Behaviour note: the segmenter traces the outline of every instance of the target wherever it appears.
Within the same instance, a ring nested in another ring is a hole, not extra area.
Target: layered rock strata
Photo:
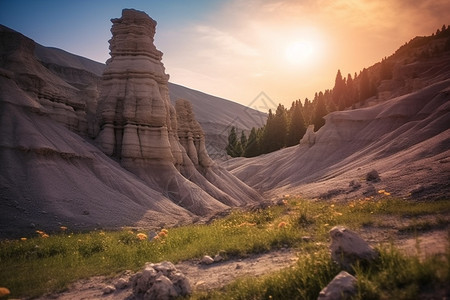
[[[119,160],[121,165],[138,176],[153,188],[160,191],[176,203],[197,214],[202,215],[225,208],[229,205],[244,205],[260,199],[257,193],[223,169],[219,169],[207,155],[203,130],[193,117],[191,107],[185,102],[180,102],[178,115],[170,102],[168,90],[168,76],[161,61],[162,53],[153,45],[156,22],[143,12],[129,9],[124,9],[121,18],[112,20],[113,25],[111,31],[113,36],[110,42],[111,57],[107,62],[99,98],[98,113],[100,129],[96,139],[97,143],[104,153]],[[225,180],[217,178],[217,172],[226,173]],[[240,191],[238,195],[229,195],[227,190]],[[179,133],[183,134],[180,143]]]

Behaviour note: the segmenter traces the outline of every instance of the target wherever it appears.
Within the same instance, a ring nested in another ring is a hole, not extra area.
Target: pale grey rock
[[[342,226],[335,226],[330,230],[331,242],[330,248],[332,259],[336,262],[343,268],[350,271],[352,265],[359,261],[364,263],[371,262],[378,257],[378,253],[365,241],[356,233]]]
[[[165,261],[157,264],[149,263],[145,264],[144,270],[135,274],[130,280],[133,288],[133,294],[136,298],[151,299],[173,299],[179,297],[184,297],[189,295],[193,292],[189,281],[187,277],[179,271],[176,268],[171,262]]]
[[[129,281],[124,278],[119,278],[115,284],[114,285],[115,288],[121,290],[119,289],[124,289],[128,287],[129,283]]]
[[[131,279],[133,289],[133,293],[136,295],[145,293],[153,284],[155,282],[159,275],[157,271],[156,271],[151,267],[146,267],[143,271],[136,273]]]
[[[143,299],[146,300],[167,300],[174,299],[179,296],[171,280],[165,276],[163,275],[157,278],[150,288],[151,289],[148,289],[144,295]]]
[[[310,147],[315,144],[316,134],[315,136],[314,129],[314,125],[309,125],[304,135],[300,141],[300,145],[305,145],[309,147]]]
[[[178,271],[176,271],[176,272],[172,274],[170,278],[177,292],[177,294],[184,297],[189,295],[193,292],[192,291],[191,285],[189,280],[185,275]]]
[[[214,259],[210,256],[206,255],[202,258],[201,262],[202,264],[209,265],[213,263],[214,263]]]
[[[357,294],[357,279],[353,276],[345,271],[341,271],[338,275],[336,275],[330,283],[323,289],[321,291],[319,295],[318,300],[339,300],[350,299]]]
[[[153,265],[153,269],[158,272],[162,273],[165,276],[169,276],[169,278],[171,274],[177,270],[175,266],[170,262],[166,261],[165,261],[158,264]]]
[[[107,295],[108,294],[114,293],[116,290],[116,288],[114,286],[108,285],[106,286],[102,289],[103,294]]]
[[[216,262],[220,262],[224,260],[223,256],[219,254],[216,254],[213,259],[215,263]]]
[[[378,172],[376,171],[378,170],[373,169],[367,173],[366,176],[366,181],[375,182],[379,182],[381,180]]]

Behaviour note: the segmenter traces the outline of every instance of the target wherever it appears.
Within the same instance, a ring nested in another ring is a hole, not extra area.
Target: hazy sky
[[[337,70],[341,69],[342,75],[353,74],[391,54],[401,45],[418,35],[428,35],[450,21],[450,0],[299,0],[295,1],[265,0],[232,0],[228,1],[208,0],[158,0],[79,0],[75,1],[49,0],[0,0],[0,23],[24,34],[42,45],[56,47],[103,63],[109,58],[110,19],[120,17],[122,8],[133,8],[144,11],[158,22],[155,41],[156,47],[164,53],[163,62],[172,82],[248,105],[255,97],[264,92],[277,103],[288,105],[295,99],[313,98],[314,92],[332,88]]]

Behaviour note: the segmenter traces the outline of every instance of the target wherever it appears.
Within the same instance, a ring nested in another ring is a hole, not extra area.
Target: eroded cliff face
[[[254,190],[213,162],[206,153],[204,134],[192,111],[190,103],[181,100],[178,113],[170,102],[167,83],[168,77],[161,62],[162,54],[153,44],[156,23],[143,12],[125,9],[122,18],[112,20],[111,57],[101,78],[98,73],[83,68],[85,62],[57,51],[42,52],[33,41],[17,32],[0,25],[0,238],[33,234],[36,229],[52,231],[63,225],[72,229],[115,228],[123,226],[136,226],[146,228],[188,223],[200,216],[208,216],[233,206],[240,206],[254,203],[262,199]]]
[[[0,60],[0,66],[5,78],[12,80],[19,88],[25,92],[32,98],[36,99],[41,106],[41,111],[56,121],[63,124],[67,128],[81,135],[88,135],[89,131],[93,131],[94,124],[88,122],[87,107],[93,99],[91,94],[96,92],[95,81],[88,87],[74,86],[61,79],[36,60],[34,53],[35,47],[34,41],[12,30],[2,27],[0,31],[0,53],[2,53]]]
[[[117,159],[123,167],[137,175],[151,186],[163,193],[173,201],[192,212],[202,215],[225,208],[229,205],[245,205],[261,199],[257,193],[230,174],[226,174],[227,183],[216,175],[217,172],[228,172],[218,167],[209,157],[206,150],[204,133],[192,112],[192,108],[186,100],[178,102],[175,109],[171,104],[168,91],[168,76],[161,61],[162,53],[153,45],[156,22],[143,12],[129,9],[124,9],[121,18],[112,20],[112,38],[110,42],[111,56],[104,71],[98,106],[99,130],[96,141],[104,153]],[[228,190],[238,190],[242,192],[230,194]]]

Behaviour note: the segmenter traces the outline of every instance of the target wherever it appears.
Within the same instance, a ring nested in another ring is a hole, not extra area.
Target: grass
[[[287,199],[286,204],[250,212],[236,210],[226,217],[215,221],[208,225],[193,225],[168,229],[156,239],[148,239],[145,231],[134,231],[126,230],[111,232],[95,231],[87,233],[74,233],[63,227],[60,233],[49,234],[41,232],[25,240],[0,241],[0,285],[10,288],[12,297],[35,297],[45,293],[63,290],[73,281],[96,275],[114,275],[123,270],[138,270],[147,262],[156,262],[167,260],[174,262],[215,254],[220,251],[227,257],[241,257],[283,247],[292,247],[303,253],[293,268],[255,279],[239,280],[222,290],[192,296],[198,299],[271,299],[308,299],[317,298],[318,293],[339,271],[330,259],[327,248],[328,230],[335,225],[344,225],[356,229],[376,223],[382,216],[416,217],[428,214],[449,214],[450,208],[448,201],[422,202],[408,202],[384,196],[343,203],[301,200],[297,198]],[[399,299],[408,299],[408,295],[429,286],[434,287],[449,279],[449,255],[441,261],[421,261],[417,258],[405,257],[393,250],[382,252],[380,261],[372,270],[354,269],[359,279],[361,299],[377,298],[376,295],[392,295]],[[401,280],[395,281],[398,268],[405,272]],[[314,243],[302,241],[305,235],[313,237]]]

